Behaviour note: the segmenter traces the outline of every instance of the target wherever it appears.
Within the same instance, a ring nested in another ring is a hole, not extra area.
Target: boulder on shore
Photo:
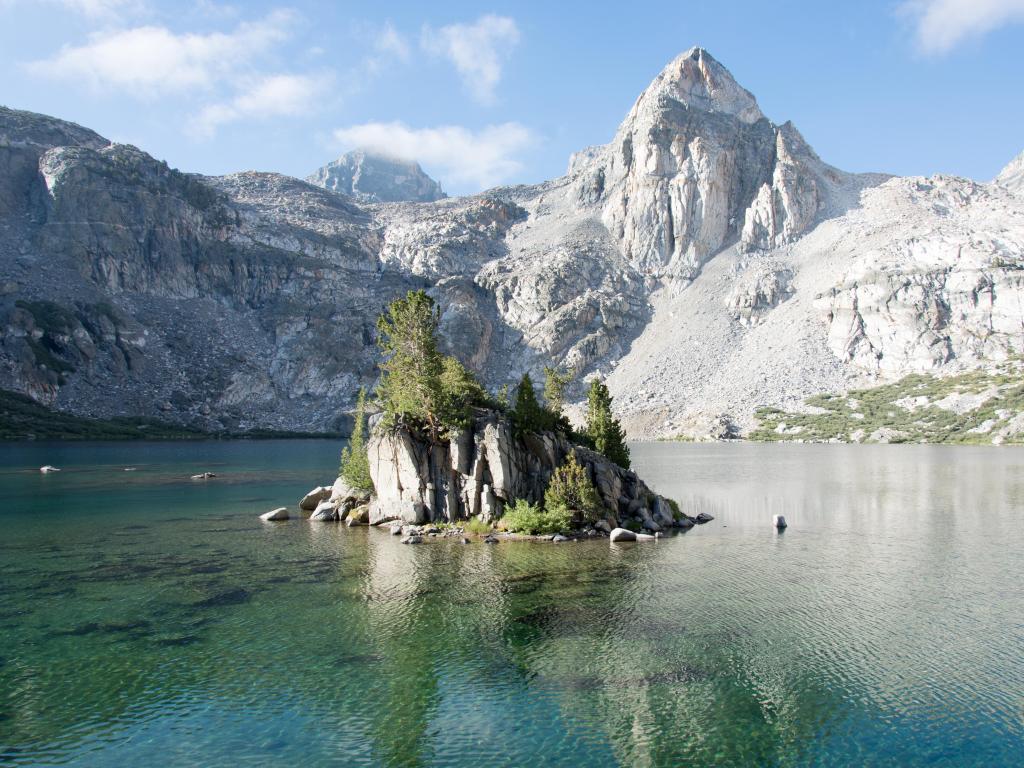
[[[324,521],[333,522],[338,520],[338,510],[337,505],[328,500],[319,503],[310,517],[310,521]]]
[[[616,528],[610,532],[610,542],[616,542],[637,541],[637,534],[625,528]]]
[[[311,490],[299,501],[299,508],[305,511],[314,511],[320,503],[330,497],[332,492],[332,486],[321,486]]]
[[[331,489],[329,500],[339,504],[350,503],[353,507],[370,501],[370,493],[351,487],[340,475],[335,481]]]
[[[289,513],[287,508],[281,507],[260,515],[261,520],[270,522],[285,521],[289,519]]]
[[[370,509],[369,504],[354,508],[350,511],[346,518],[346,525],[350,527],[359,526],[364,526],[369,524],[369,519]]]

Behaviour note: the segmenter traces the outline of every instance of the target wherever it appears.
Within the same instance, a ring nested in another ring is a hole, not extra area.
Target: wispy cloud
[[[327,92],[333,78],[329,73],[314,75],[277,74],[256,79],[228,101],[207,105],[188,124],[189,133],[196,139],[210,139],[222,125],[241,120],[264,120],[275,117],[299,116],[314,111],[322,95]]]
[[[519,29],[513,18],[488,14],[469,24],[454,24],[435,29],[429,26],[423,28],[421,43],[423,49],[429,53],[447,58],[455,67],[468,90],[481,103],[488,104],[494,101],[496,87],[501,78],[503,65],[520,39]]]
[[[959,44],[969,39],[978,37],[1008,24],[1024,22],[1024,0],[909,0],[900,6],[901,12],[915,19],[917,45],[924,54],[939,55],[947,53]]]
[[[448,185],[471,185],[481,190],[508,180],[523,168],[518,156],[535,142],[534,136],[526,127],[514,122],[491,126],[475,132],[461,126],[453,125],[416,129],[399,122],[382,123],[372,122],[335,130],[334,137],[341,149],[365,148],[393,156],[417,161],[427,166]]]
[[[121,90],[141,99],[153,99],[166,93],[207,90],[235,77],[239,68],[250,63],[272,46],[287,38],[294,15],[288,11],[276,11],[260,21],[241,23],[233,32],[204,34],[176,34],[164,27],[148,26],[95,33],[85,45],[63,47],[54,57],[29,63],[27,67],[30,73],[56,79],[79,82],[100,90]]]
[[[408,62],[411,56],[411,49],[407,38],[394,27],[390,22],[386,22],[383,26],[378,29],[366,31],[371,41],[371,52],[363,58],[361,67],[363,76],[373,76],[378,74],[390,63],[395,61]]]

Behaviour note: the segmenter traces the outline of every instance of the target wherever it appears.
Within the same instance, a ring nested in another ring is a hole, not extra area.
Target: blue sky
[[[214,174],[247,169],[274,170],[302,177],[356,143],[388,147],[400,154],[413,155],[452,193],[472,192],[497,183],[534,182],[562,174],[571,151],[609,140],[638,94],[670,59],[692,45],[704,46],[756,95],[765,114],[778,123],[791,119],[825,160],[846,170],[907,174],[954,173],[987,181],[1024,146],[1024,0],[864,0],[860,2],[495,2],[218,2],[214,0],[0,0],[0,103],[77,121],[114,140],[132,143],[183,170]]]

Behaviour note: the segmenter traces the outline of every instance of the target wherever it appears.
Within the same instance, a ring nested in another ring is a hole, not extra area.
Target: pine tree
[[[571,374],[561,371],[558,367],[544,366],[545,379],[544,396],[547,408],[556,417],[561,416],[564,404],[564,391],[572,379]]]
[[[437,342],[436,335],[440,314],[432,298],[423,291],[409,291],[406,297],[394,300],[378,320],[378,343],[385,356],[378,393],[381,404],[389,420],[409,420],[425,424],[436,438],[440,424],[439,410],[442,406],[441,378],[444,364]]]
[[[370,474],[368,458],[365,440],[366,436],[366,388],[361,388],[358,395],[355,412],[353,429],[348,446],[342,450],[339,474],[351,488],[369,493],[373,491],[373,486]]]
[[[586,433],[593,443],[596,450],[620,466],[627,469],[630,467],[630,456],[624,433],[620,423],[612,414],[612,398],[606,385],[596,378],[589,387]]]
[[[545,427],[544,411],[537,399],[532,380],[528,373],[524,373],[517,388],[515,404],[512,413],[512,419],[514,423],[520,430],[533,432],[542,431]]]
[[[578,462],[574,452],[570,452],[562,465],[555,469],[545,493],[545,509],[550,512],[560,509],[567,509],[578,514],[583,520],[596,521],[600,515],[603,506],[585,467]]]

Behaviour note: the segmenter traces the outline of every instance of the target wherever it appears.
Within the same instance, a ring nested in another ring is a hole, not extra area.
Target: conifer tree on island
[[[630,468],[630,455],[621,424],[612,414],[612,398],[606,385],[596,378],[589,387],[586,428],[585,433],[593,441],[594,449],[625,469]]]
[[[556,367],[544,366],[545,379],[544,396],[547,407],[556,417],[562,415],[564,403],[564,394],[566,387],[572,382],[572,376]]]
[[[440,313],[432,298],[422,290],[409,292],[406,297],[393,300],[387,310],[378,320],[378,343],[386,359],[381,364],[382,375],[378,388],[379,400],[389,418],[423,423],[436,437],[439,426],[439,409],[441,398],[441,376],[443,369],[443,358],[437,346],[436,334]]]
[[[408,292],[405,297],[394,300],[378,320],[378,343],[384,355],[377,395],[388,423],[424,427],[435,442],[452,428],[466,426],[472,407],[491,405],[490,398],[475,376],[456,358],[443,355],[439,350],[437,335],[440,313],[433,299],[422,290]]]
[[[369,468],[369,464],[366,446],[366,388],[360,388],[355,411],[354,423],[349,445],[342,450],[339,474],[350,487],[363,492],[370,493],[374,490]]]

